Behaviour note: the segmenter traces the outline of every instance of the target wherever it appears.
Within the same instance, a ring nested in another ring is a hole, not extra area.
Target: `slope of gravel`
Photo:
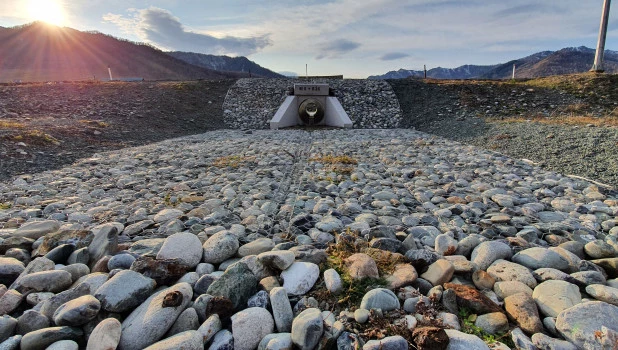
[[[336,79],[310,79],[311,83],[326,83],[333,89],[336,96],[350,118],[354,128],[367,129],[393,128],[398,127],[401,119],[401,110],[397,99],[390,85],[383,81],[370,80]],[[295,83],[307,83],[307,80],[293,79],[245,79],[240,79],[230,88],[224,103],[224,117],[227,127],[234,128],[268,129],[270,126],[269,122],[275,114],[287,96],[289,89],[293,87]]]
[[[618,333],[618,282],[616,268],[618,256],[618,198],[601,193],[596,185],[535,167],[504,155],[408,129],[381,130],[275,131],[222,130],[94,155],[71,166],[0,183],[0,210],[0,308],[3,348],[41,349],[63,340],[62,348],[78,348],[78,344],[122,349],[165,348],[256,349],[283,343],[306,349],[318,349],[318,343],[339,345],[344,348],[387,349],[441,348],[463,342],[462,348],[486,348],[481,338],[458,331],[472,332],[457,318],[464,307],[479,317],[465,319],[505,343],[564,349],[563,338],[583,349],[601,344],[610,349]]]
[[[145,144],[175,137],[200,133],[224,127],[222,109],[224,97],[234,80],[215,80],[209,81],[174,82],[104,83],[82,82],[47,84],[0,84],[0,179],[6,179],[18,174],[33,173],[66,165],[97,152]]]
[[[404,117],[402,125],[450,139],[471,144],[519,158],[528,159],[547,169],[589,178],[618,188],[618,127],[549,125],[534,122],[519,122],[509,123],[509,118],[516,117],[520,118],[555,117],[572,115],[571,107],[584,105],[582,98],[567,92],[522,85],[480,82],[426,83],[416,80],[391,80],[390,82],[399,98]],[[590,104],[581,112],[602,115],[611,112],[611,107]]]
[[[89,83],[0,85],[0,179],[7,179],[15,175],[57,168],[97,152],[144,144],[225,127],[223,102],[230,86],[235,82],[227,81],[117,83],[95,84]],[[516,124],[486,123],[486,119],[497,121],[515,116],[528,117],[569,115],[574,107],[585,106],[584,112],[599,116],[609,113],[616,106],[590,84],[589,77],[573,77],[583,88],[548,89],[530,85],[481,82],[425,82],[410,80],[390,81],[404,115],[401,119],[397,115],[381,126],[399,125],[484,147],[520,158],[529,159],[549,169],[585,177],[615,186],[618,182],[616,134],[616,128],[557,126],[521,123]],[[361,115],[365,105],[372,112],[366,116],[370,127],[380,126],[377,116],[390,114],[388,103],[365,101],[357,104],[355,94],[348,94],[349,101],[343,100]],[[613,91],[611,78],[600,87],[602,91]],[[569,79],[556,83],[569,86]],[[374,86],[381,94],[389,92]],[[281,99],[280,92],[276,93],[276,101]]]
[[[567,174],[583,176],[618,188],[618,128],[560,126],[562,125],[546,125],[530,122],[532,123],[492,123],[485,135],[461,140],[482,147],[486,147],[517,158],[525,158],[531,160],[544,168]]]

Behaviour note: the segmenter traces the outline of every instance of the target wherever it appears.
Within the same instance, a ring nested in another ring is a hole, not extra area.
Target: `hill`
[[[543,51],[528,56],[526,57],[510,61],[503,64],[496,65],[493,69],[477,77],[479,78],[496,79],[508,79],[512,78],[513,65],[516,64],[516,77],[524,77],[524,72],[531,72],[536,64],[552,56],[555,53],[551,51]],[[544,75],[539,75],[537,76],[528,76],[531,77],[540,77]],[[589,66],[585,71],[590,70]],[[543,73],[537,72],[535,74],[541,74]],[[588,65],[591,66],[592,62]]]
[[[545,58],[535,64],[528,67],[521,67],[515,77],[526,78],[541,77],[553,75],[560,75],[587,72],[591,67],[594,60],[595,50],[583,46],[575,48],[567,48],[554,52]],[[618,73],[618,51],[605,50],[604,65],[606,73]]]
[[[574,74],[587,72],[591,67],[594,60],[595,50],[583,46],[575,48],[565,48],[558,51],[542,51],[529,56],[507,62],[502,64],[483,66],[466,65],[455,68],[435,68],[427,71],[427,77],[437,79],[510,79],[512,75],[513,64],[516,64],[516,78],[535,78],[555,75]],[[412,77],[423,77],[423,71],[401,69],[397,71],[392,71],[382,75],[370,76],[369,79],[398,79]],[[618,51],[605,50],[605,68],[607,73],[618,73]]]
[[[618,75],[585,73],[577,75],[564,75],[518,81],[409,79],[390,80],[402,111],[402,128],[413,127],[418,130],[542,163],[550,169],[592,178],[618,186],[618,110],[614,104],[618,99]],[[228,91],[234,80],[209,80],[185,82],[110,83],[74,82],[63,84],[47,84],[41,83],[0,85],[0,182],[18,174],[53,169],[99,152],[146,144],[170,138],[226,128],[223,103]]]
[[[147,80],[182,80],[232,78],[240,74],[218,72],[189,64],[148,45],[135,43],[96,32],[83,32],[66,27],[62,28],[39,22],[29,24],[0,30],[0,82],[21,81],[25,82],[48,81],[103,80],[108,79],[108,66],[112,68],[113,78],[130,77],[138,77]]]
[[[443,68],[441,67],[433,68],[427,71],[427,77],[435,79],[467,79],[476,78],[490,71],[497,66],[494,66],[465,65],[455,68]],[[424,71],[420,70],[409,70],[401,69],[397,71],[391,71],[383,75],[369,76],[368,79],[399,79],[411,77],[420,78],[424,77]]]
[[[284,76],[261,66],[245,57],[234,57],[213,55],[188,52],[183,52],[175,51],[166,53],[190,64],[205,68],[223,72],[241,72],[257,76],[268,78],[284,78]]]

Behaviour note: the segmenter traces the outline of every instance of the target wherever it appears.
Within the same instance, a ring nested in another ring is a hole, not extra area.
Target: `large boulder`
[[[156,287],[156,283],[153,279],[146,277],[139,273],[131,270],[124,270],[117,273],[97,289],[94,295],[101,303],[102,309],[111,312],[121,313],[129,310],[137,306],[149,297]]]
[[[548,280],[538,285],[534,290],[532,296],[536,303],[541,313],[546,316],[555,317],[561,312],[581,302],[581,295],[578,287],[574,284],[565,281],[555,280]]]
[[[309,308],[300,313],[294,320],[292,324],[291,333],[292,343],[302,350],[310,350],[315,348],[323,334],[323,322],[322,315],[319,309],[313,308]]]
[[[201,242],[195,234],[188,232],[179,232],[181,233],[176,233],[168,237],[164,242],[156,257],[158,260],[165,259],[177,259],[179,263],[193,268],[200,262],[203,256],[203,247],[201,247]]]
[[[229,267],[221,277],[213,282],[207,289],[207,294],[214,296],[224,297],[232,301],[234,309],[238,310],[242,307],[246,307],[248,299],[254,294],[258,283],[258,279],[245,263],[239,262]]]
[[[493,262],[499,259],[510,259],[513,255],[511,248],[507,244],[500,241],[488,241],[480,244],[473,249],[471,256],[471,261],[476,264],[477,267],[482,270],[486,270]]]
[[[272,316],[265,308],[253,307],[244,310],[235,314],[231,317],[232,327],[232,332],[234,340],[234,350],[251,350],[255,349],[263,338],[274,331],[275,324]]]
[[[592,301],[579,304],[564,310],[558,314],[556,321],[556,328],[563,337],[580,348],[587,349],[598,349],[605,340],[603,337],[616,336],[618,329],[618,306],[599,301]]]
[[[171,327],[179,316],[191,301],[193,294],[191,286],[187,283],[180,283],[154,294],[138,307],[123,321],[120,341],[118,347],[119,350],[125,350],[142,349],[160,340],[163,336]]]
[[[285,288],[289,295],[302,295],[308,292],[312,288],[319,277],[319,268],[316,264],[308,262],[295,262],[280,274],[284,281],[283,288]]]

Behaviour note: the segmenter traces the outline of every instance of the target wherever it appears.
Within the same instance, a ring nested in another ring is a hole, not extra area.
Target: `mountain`
[[[582,46],[574,48],[565,48],[552,53],[535,64],[529,66],[527,65],[517,68],[516,78],[528,78],[555,75],[559,75],[586,72],[590,70],[594,61],[596,50]],[[618,73],[618,51],[605,50],[604,57],[604,68],[607,73]]]
[[[268,78],[284,78],[284,76],[261,66],[245,57],[237,57],[221,56],[188,52],[183,52],[176,51],[172,52],[166,52],[171,56],[193,65],[223,72],[242,72],[249,73],[253,76],[258,76]]]
[[[36,22],[29,24],[0,30],[0,82],[25,81],[53,81],[103,79],[108,79],[108,65],[111,69],[114,79],[125,77],[138,77],[147,80],[177,80],[216,79],[236,77],[242,74],[219,72],[192,65],[168,55],[162,51],[148,45],[135,43],[96,32],[83,32],[66,27],[62,28],[40,22]]]
[[[469,79],[478,77],[492,70],[495,66],[464,65],[453,69],[439,67],[431,69],[427,71],[427,77],[437,79]],[[416,70],[407,70],[401,69],[397,71],[391,71],[383,75],[373,76],[369,76],[368,79],[398,79],[412,77],[420,78],[424,77],[424,71]]]
[[[402,79],[411,77],[420,78],[424,77],[424,71],[412,70],[400,69],[396,71],[390,71],[385,74],[381,75],[372,75],[367,78],[371,80],[386,79]]]
[[[547,76],[580,73],[587,72],[591,67],[594,60],[595,50],[582,46],[574,48],[565,48],[558,51],[542,51],[526,57],[495,65],[485,66],[466,65],[451,69],[438,67],[427,71],[427,78],[444,79],[510,79],[512,76],[513,64],[516,64],[516,78],[531,78]],[[392,71],[382,75],[370,76],[369,79],[398,79],[410,77],[423,77],[423,71],[406,70],[402,69],[396,71]],[[604,63],[606,73],[618,73],[618,52],[606,49]]]
[[[542,51],[523,58],[510,61],[503,64],[496,65],[495,68],[488,72],[479,76],[480,78],[495,79],[508,79],[512,78],[513,64],[516,64],[516,77],[524,77],[522,72],[527,71],[543,60],[551,56],[555,52],[549,51]],[[588,69],[589,70],[592,64],[591,60]]]

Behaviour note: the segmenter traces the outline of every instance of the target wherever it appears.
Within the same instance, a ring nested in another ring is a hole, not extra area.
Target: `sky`
[[[440,67],[452,68],[466,64],[493,64],[502,63],[541,51],[581,46],[596,48],[603,0],[354,0],[136,0],[0,0],[0,26],[7,27],[43,20],[84,31],[97,31],[138,42],[146,42],[166,51],[186,51],[220,55],[245,56],[263,66],[277,72],[304,74],[315,75],[343,75],[347,78],[363,78],[402,68],[419,70]],[[618,4],[614,4],[610,17],[606,49],[618,50]]]

